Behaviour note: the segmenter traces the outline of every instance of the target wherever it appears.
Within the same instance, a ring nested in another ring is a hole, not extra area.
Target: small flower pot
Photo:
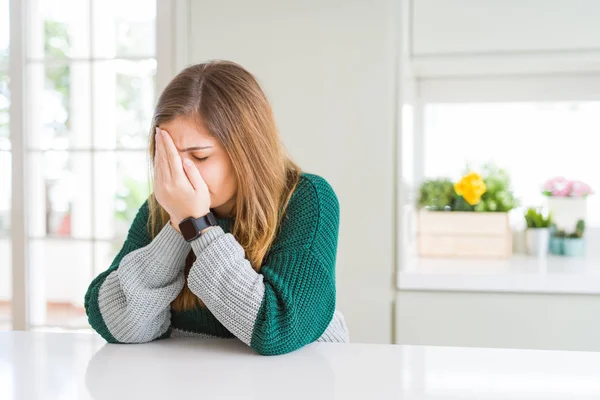
[[[541,258],[546,256],[548,252],[549,248],[550,232],[550,228],[530,228],[526,230],[526,234],[528,253],[533,256],[539,257]]]
[[[564,255],[574,257],[581,257],[585,255],[585,242],[583,238],[565,238],[563,243]]]
[[[586,220],[587,214],[587,197],[566,197],[548,197],[547,202],[549,211],[551,211],[554,223],[560,228],[569,232],[574,230],[576,225],[577,221],[581,219]]]
[[[550,238],[549,249],[551,254],[556,255],[563,255],[564,253],[564,238],[562,237],[552,237]]]

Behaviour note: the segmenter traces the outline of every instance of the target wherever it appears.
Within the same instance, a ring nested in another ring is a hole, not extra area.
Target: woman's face
[[[178,117],[173,120],[160,124],[159,128],[169,133],[182,159],[188,158],[192,161],[207,184],[211,198],[210,207],[219,217],[229,217],[235,202],[235,198],[237,190],[237,181],[230,158],[221,145],[215,138],[211,136],[204,126],[188,119],[183,117]]]

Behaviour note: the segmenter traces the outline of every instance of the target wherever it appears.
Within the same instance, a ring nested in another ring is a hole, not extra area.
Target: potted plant
[[[558,227],[554,223],[551,230],[551,234],[549,246],[550,253],[554,255],[564,255],[564,238],[566,237],[566,233],[564,230],[556,228]]]
[[[585,253],[585,243],[583,238],[585,230],[585,224],[584,220],[579,220],[576,225],[575,231],[567,235],[564,239],[564,255],[569,256],[582,257]]]
[[[525,219],[527,224],[526,237],[528,252],[531,255],[539,257],[544,257],[547,253],[549,248],[550,230],[552,223],[552,217],[549,213],[546,217],[537,208],[528,208],[528,209],[525,215]]]
[[[587,212],[587,197],[593,193],[591,187],[587,184],[581,181],[568,179],[562,176],[558,176],[550,179],[545,182],[542,189],[542,193],[547,197],[547,203],[549,211],[552,212],[553,218],[558,226],[569,231],[575,231],[577,221],[581,220],[585,220]]]
[[[512,234],[507,213],[516,206],[516,201],[510,189],[510,180],[507,173],[491,164],[482,167],[483,175],[470,169],[456,182],[446,178],[428,180],[421,185],[418,205],[420,209],[419,218],[419,254],[424,257],[480,257],[505,258],[512,255]]]

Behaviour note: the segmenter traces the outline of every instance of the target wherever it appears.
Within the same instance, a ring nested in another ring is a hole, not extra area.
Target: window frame
[[[472,103],[495,102],[501,103],[518,102],[550,102],[573,101],[600,101],[600,73],[590,73],[588,74],[551,74],[538,76],[516,75],[440,78],[421,78],[414,81],[416,88],[413,101],[414,107],[414,163],[413,167],[414,173],[415,191],[424,180],[426,150],[424,137],[426,129],[425,112],[426,105],[430,103]]]
[[[32,269],[30,262],[30,243],[41,238],[32,236],[28,230],[30,205],[31,173],[29,166],[31,155],[37,153],[43,154],[47,149],[33,148],[29,142],[30,129],[27,118],[28,102],[28,92],[27,71],[30,65],[37,63],[55,62],[56,60],[28,58],[28,49],[31,30],[27,23],[31,9],[35,2],[28,0],[10,0],[9,74],[10,78],[11,100],[9,112],[12,162],[11,211],[11,226],[12,262],[10,266],[12,274],[12,329],[17,330],[29,330],[35,325],[35,329],[48,327],[47,325],[31,323],[37,313],[32,308],[35,295],[34,291],[35,285],[31,283]],[[89,23],[87,27],[91,38],[89,56],[68,58],[59,61],[70,62],[88,62],[91,69],[103,62],[114,60],[136,61],[153,59],[156,63],[155,86],[153,104],[160,88],[170,79],[171,69],[159,67],[166,60],[170,60],[170,54],[166,54],[165,49],[169,47],[156,34],[156,45],[153,56],[146,57],[117,55],[113,58],[94,58],[94,42],[93,37],[94,27],[92,11],[97,0],[88,0]],[[89,148],[70,148],[66,150],[69,155],[85,152],[90,155],[90,173],[93,178],[95,171],[95,154],[110,152],[116,156],[123,152],[147,152],[146,148],[134,149],[122,148],[106,149],[97,147],[92,139]],[[156,0],[155,5],[156,9],[155,32],[159,28],[170,32],[174,22],[165,10],[173,7],[174,0],[162,1]],[[91,253],[90,274],[94,275],[96,256],[96,243],[113,243],[110,239],[98,238],[93,228],[94,220],[92,216],[91,237],[84,239],[91,244]],[[90,93],[90,105],[94,107],[94,90],[92,86]],[[83,239],[66,237],[60,240],[79,242]],[[94,210],[94,189],[92,184],[91,193],[91,206]],[[91,83],[93,87],[94,74],[90,74]],[[50,237],[44,237],[43,240],[55,240]],[[170,61],[163,64],[169,65]]]

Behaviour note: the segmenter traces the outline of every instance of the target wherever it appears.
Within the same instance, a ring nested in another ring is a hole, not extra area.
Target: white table
[[[258,356],[237,340],[169,339],[141,345],[109,345],[95,335],[82,334],[0,332],[0,399],[169,399],[392,399],[417,400],[428,399],[518,400],[600,399],[600,353],[402,346],[357,344],[313,344],[293,353],[275,357]]]

